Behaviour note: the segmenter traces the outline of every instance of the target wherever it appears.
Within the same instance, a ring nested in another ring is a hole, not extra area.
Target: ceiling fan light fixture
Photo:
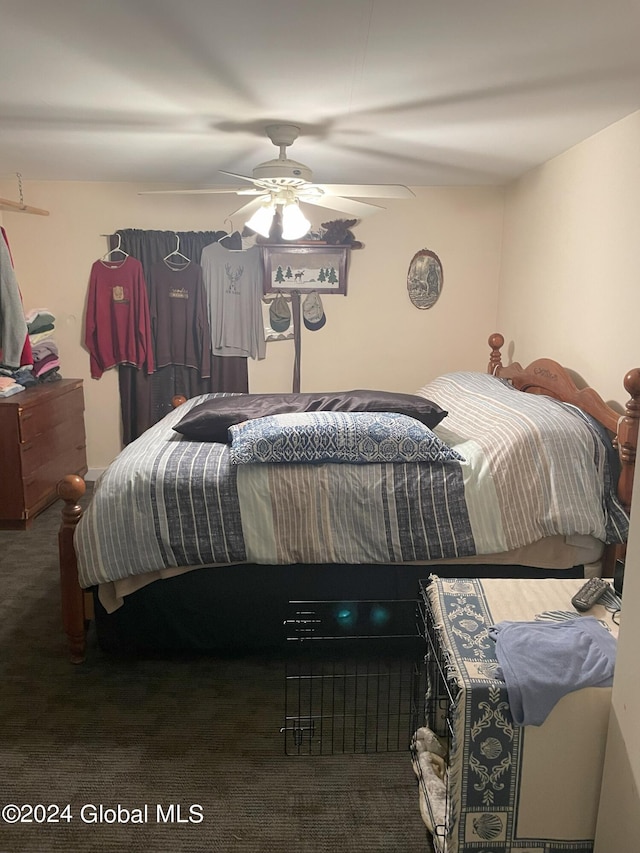
[[[311,224],[306,218],[302,212],[297,202],[293,201],[284,205],[282,209],[282,238],[286,240],[295,240],[301,238],[309,231]]]
[[[270,202],[260,207],[245,224],[246,226],[262,236],[269,238],[275,210],[274,202]]]

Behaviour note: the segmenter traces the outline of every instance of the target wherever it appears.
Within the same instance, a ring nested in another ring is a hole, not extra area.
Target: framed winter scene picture
[[[262,253],[264,274],[263,287],[265,294],[279,291],[307,293],[313,291],[320,293],[332,293],[346,295],[347,283],[347,266],[348,246],[318,245],[293,245],[262,245]]]

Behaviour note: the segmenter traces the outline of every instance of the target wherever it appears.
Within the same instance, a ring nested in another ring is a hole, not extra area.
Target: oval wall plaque
[[[430,250],[424,249],[415,254],[410,264],[407,279],[407,287],[410,299],[415,306],[420,309],[427,309],[433,307],[441,292],[443,281],[443,271],[441,263],[437,255]]]

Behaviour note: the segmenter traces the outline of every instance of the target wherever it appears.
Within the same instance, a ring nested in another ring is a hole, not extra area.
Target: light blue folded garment
[[[15,383],[5,388],[0,391],[0,398],[4,398],[12,396],[15,394],[25,390],[25,386]]]
[[[556,622],[501,622],[489,628],[489,636],[496,641],[496,655],[502,671],[497,677],[505,680],[513,721],[519,725],[541,725],[557,702],[566,694],[590,686],[603,687],[612,686],[617,644],[616,639],[606,627],[592,615]]]

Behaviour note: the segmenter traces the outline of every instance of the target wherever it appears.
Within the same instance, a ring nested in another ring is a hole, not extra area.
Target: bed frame
[[[569,372],[558,363],[550,359],[538,359],[525,368],[516,363],[503,367],[501,352],[505,337],[495,332],[488,340],[491,351],[487,372],[499,377],[510,380],[515,387],[527,393],[542,394],[576,405],[595,418],[611,433],[620,458],[621,470],[618,486],[618,495],[626,511],[630,510],[640,418],[640,368],[631,369],[624,378],[624,388],[630,396],[623,413],[615,411],[591,388],[578,388]],[[82,589],[79,584],[73,540],[75,529],[83,514],[80,502],[86,491],[85,481],[78,475],[67,475],[58,485],[58,496],[64,503],[58,539],[62,614],[63,627],[67,637],[70,658],[73,663],[80,663],[85,659],[87,627],[94,616],[93,597],[91,591]],[[613,577],[616,561],[624,555],[624,546],[606,546],[603,562],[603,576]],[[176,398],[176,404],[185,398]]]

